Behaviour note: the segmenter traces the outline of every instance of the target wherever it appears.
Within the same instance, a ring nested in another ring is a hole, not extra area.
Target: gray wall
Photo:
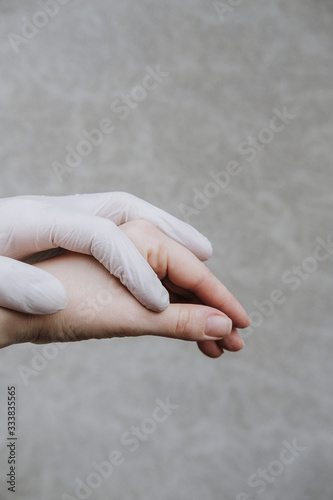
[[[63,194],[125,190],[149,201],[182,218],[188,212],[190,222],[209,237],[215,249],[209,266],[243,303],[256,326],[245,333],[246,347],[238,354],[227,353],[219,360],[206,359],[193,344],[161,338],[120,339],[92,341],[51,348],[29,344],[7,348],[1,352],[1,499],[13,498],[23,500],[74,498],[77,481],[102,483],[85,497],[95,499],[207,499],[327,500],[333,498],[332,455],[332,248],[320,250],[327,260],[317,260],[318,237],[332,242],[332,44],[333,3],[327,0],[188,1],[63,1],[54,16],[35,14],[42,9],[36,1],[11,0],[1,2],[1,98],[0,197],[27,194]],[[18,487],[15,495],[6,491],[6,389],[17,384],[18,415]],[[77,165],[61,175],[53,162],[65,163],[66,146],[75,147],[83,138],[82,129],[91,130],[104,118],[111,118],[116,128]],[[164,75],[156,87],[145,94],[138,89],[148,70],[159,65]],[[116,449],[123,459],[103,480],[92,464],[107,461]],[[154,423],[151,419],[158,400],[168,399],[175,405],[164,422]],[[117,97],[133,92],[132,108],[117,113]],[[135,425],[145,428],[144,440],[125,444]],[[39,29],[26,28],[24,17],[40,25]],[[34,375],[23,378],[22,367],[35,369]],[[220,185],[211,185],[213,175],[220,177]],[[233,165],[237,168],[229,178],[225,173]],[[279,289],[279,304],[271,302]]]

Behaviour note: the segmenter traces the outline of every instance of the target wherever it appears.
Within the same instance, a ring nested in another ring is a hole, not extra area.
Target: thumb
[[[47,272],[37,267],[6,257],[0,256],[0,306],[21,312],[42,315],[55,313],[65,308],[67,304],[67,293],[61,282],[56,278]]]
[[[168,308],[164,311],[159,313],[147,313],[147,321],[141,321],[142,334],[156,335],[190,341],[195,341],[199,342],[207,340],[219,340],[229,335],[232,330],[232,321],[224,314],[218,310],[207,306],[195,304],[170,304]]]

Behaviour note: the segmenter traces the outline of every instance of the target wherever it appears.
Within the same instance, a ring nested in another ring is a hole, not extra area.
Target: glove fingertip
[[[156,276],[156,279],[151,283],[151,287],[147,288],[144,292],[143,290],[140,291],[132,289],[131,291],[141,304],[151,311],[156,312],[161,312],[165,311],[168,307],[170,303],[169,297],[169,293],[158,279]]]
[[[162,286],[162,291],[159,298],[159,301],[154,304],[155,308],[153,309],[154,308],[150,309],[156,312],[162,312],[166,310],[170,304],[169,295],[168,291],[163,287]]]
[[[204,239],[205,253],[204,255],[205,259],[203,260],[207,260],[212,257],[213,251],[213,247],[210,241],[205,236]]]

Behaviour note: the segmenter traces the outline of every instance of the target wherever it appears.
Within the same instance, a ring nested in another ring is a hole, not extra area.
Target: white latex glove
[[[19,311],[36,314],[52,314],[66,307],[67,301],[67,293],[61,282],[48,273],[23,261],[36,253],[56,248],[60,248],[94,256],[101,263],[146,307],[154,311],[161,311],[166,309],[169,303],[169,295],[152,269],[133,244],[117,226],[134,219],[145,219],[153,224],[166,234],[189,249],[201,260],[207,260],[212,254],[211,244],[206,238],[191,226],[160,209],[130,194],[121,192],[62,196],[23,196],[0,199],[0,306]]]

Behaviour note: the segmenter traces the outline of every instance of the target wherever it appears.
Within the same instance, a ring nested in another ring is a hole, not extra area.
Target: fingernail
[[[219,339],[223,338],[225,336],[230,334],[232,329],[232,322],[230,318],[216,315],[210,316],[207,320],[206,324],[205,333],[206,337],[209,337]]]

